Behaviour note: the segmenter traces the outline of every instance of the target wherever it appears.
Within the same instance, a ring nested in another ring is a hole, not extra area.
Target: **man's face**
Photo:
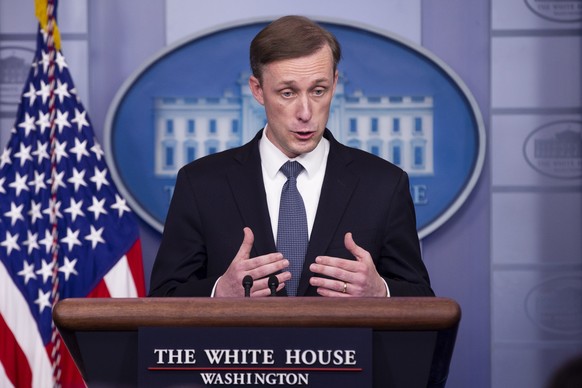
[[[262,83],[252,75],[249,80],[249,85],[256,100],[265,107],[268,124],[267,136],[272,143],[284,153],[287,157],[292,158],[311,151],[317,146],[323,135],[329,115],[330,106],[337,82],[337,71],[333,72],[333,62],[330,48],[326,45],[312,55],[293,59],[277,61],[264,66],[262,74]]]

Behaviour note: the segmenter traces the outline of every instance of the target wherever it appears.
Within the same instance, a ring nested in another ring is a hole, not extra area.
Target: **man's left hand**
[[[387,290],[385,282],[379,275],[369,252],[357,245],[354,241],[351,233],[346,233],[344,240],[345,247],[357,260],[351,260],[327,256],[318,256],[315,261],[310,267],[311,272],[328,277],[327,278],[314,276],[310,278],[310,284],[317,288],[318,294],[323,296],[348,297],[346,296],[367,297],[387,297]]]

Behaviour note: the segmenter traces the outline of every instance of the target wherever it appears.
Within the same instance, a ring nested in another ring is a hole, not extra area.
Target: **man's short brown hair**
[[[285,16],[272,22],[257,34],[251,43],[250,50],[250,63],[253,75],[261,82],[263,66],[279,60],[299,58],[313,54],[327,44],[331,50],[333,58],[334,74],[341,57],[341,47],[334,35],[306,17],[300,16]]]

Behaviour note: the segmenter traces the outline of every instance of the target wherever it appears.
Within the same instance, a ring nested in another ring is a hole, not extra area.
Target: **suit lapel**
[[[358,181],[358,177],[347,167],[351,161],[351,157],[341,145],[326,130],[326,137],[330,142],[330,152],[328,158],[325,176],[314,223],[303,268],[301,280],[298,289],[298,295],[304,295],[308,288],[310,275],[309,266],[317,256],[324,254],[336,233],[336,228],[343,215]]]
[[[310,275],[309,266],[318,255],[324,254],[336,233],[337,226],[343,215],[358,181],[358,177],[346,166],[351,162],[351,158],[346,149],[335,140],[330,132],[326,130],[325,136],[330,142],[330,148],[325,175],[315,220],[310,239],[297,295],[305,295],[309,285],[309,279]],[[228,181],[242,218],[243,222],[253,230],[255,238],[252,256],[256,256],[276,252],[276,246],[273,236],[264,188],[264,184],[261,172],[261,164],[258,143],[262,135],[261,130],[253,140],[239,149],[235,156],[237,163],[227,174]],[[284,291],[280,295],[287,295]]]
[[[264,186],[261,170],[261,163],[258,145],[262,132],[261,130],[253,140],[239,150],[235,157],[238,163],[227,173],[227,178],[234,198],[241,215],[244,224],[252,229],[255,238],[253,249],[252,256],[257,256],[276,251],[268,210]]]

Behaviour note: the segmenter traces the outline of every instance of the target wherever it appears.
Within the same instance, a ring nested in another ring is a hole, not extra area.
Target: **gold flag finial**
[[[47,27],[48,23],[48,0],[35,0],[35,13],[43,30],[48,31]],[[60,50],[61,45],[60,44],[60,35],[58,27],[55,21],[53,28],[53,33],[54,45],[57,50]]]

